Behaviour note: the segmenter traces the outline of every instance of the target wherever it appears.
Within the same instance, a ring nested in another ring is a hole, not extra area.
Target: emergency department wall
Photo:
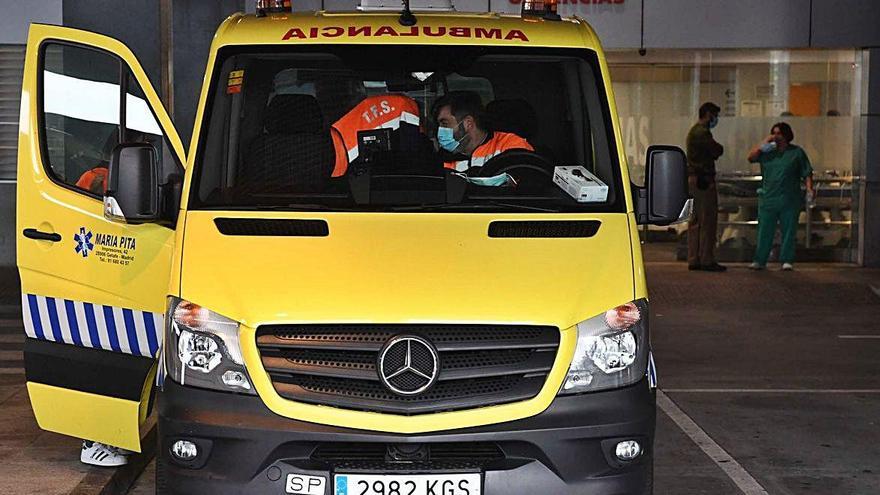
[[[684,147],[685,137],[696,119],[695,111],[703,101],[712,101],[721,106],[721,123],[712,132],[726,150],[717,163],[720,201],[720,257],[729,261],[750,261],[756,244],[757,220],[757,190],[760,183],[760,166],[748,162],[747,155],[752,146],[766,137],[773,123],[786,120],[795,130],[795,143],[805,149],[813,165],[817,196],[815,208],[801,215],[798,242],[804,259],[856,262],[858,254],[859,187],[864,174],[859,146],[862,128],[861,103],[866,57],[862,50],[761,50],[757,49],[697,50],[657,49],[643,57],[631,51],[610,52],[609,60],[628,161],[632,175],[640,182],[644,174],[646,148],[652,143],[669,143]]]
[[[829,219],[853,222],[848,228],[841,228],[839,238],[848,238],[849,259],[878,267],[880,261],[880,64],[869,64],[872,57],[880,58],[880,2],[857,0],[560,0],[560,14],[585,16],[596,29],[610,55],[614,78],[620,78],[618,102],[634,101],[626,79],[641,70],[653,71],[655,79],[664,77],[656,67],[671,50],[689,50],[688,59],[671,64],[691,72],[676,75],[676,84],[687,86],[696,66],[700,68],[700,91],[720,100],[706,77],[717,77],[713,70],[733,70],[738,85],[755,90],[751,98],[742,90],[734,98],[732,115],[725,94],[723,102],[730,121],[717,132],[737,135],[730,142],[736,149],[770,120],[777,109],[771,101],[787,100],[773,93],[777,88],[759,81],[769,74],[771,57],[789,57],[791,72],[790,80],[796,83],[801,76],[798,59],[804,49],[813,50],[819,72],[803,79],[810,84],[817,83],[822,87],[820,115],[809,122],[793,122],[802,142],[812,134],[825,142],[813,145],[813,151],[822,158],[821,168],[860,177],[853,185],[853,219],[833,214]],[[184,142],[188,144],[208,46],[218,23],[227,15],[238,10],[253,11],[253,2],[242,0],[36,0],[27,2],[0,0],[0,45],[22,46],[29,22],[43,22],[87,29],[119,38],[133,49],[166,101]],[[0,265],[14,266],[14,177],[0,171]],[[455,5],[462,11],[519,12],[522,0],[456,0]],[[353,10],[357,0],[293,0],[294,10]],[[17,127],[15,96],[12,102],[4,102],[0,130]],[[673,129],[685,126],[687,107],[697,99],[690,93],[668,118],[682,122]],[[14,86],[21,67],[3,67],[0,83]],[[162,40],[160,6],[170,13],[171,35]],[[660,81],[649,79],[637,91],[661,91]],[[625,118],[645,117],[645,106],[631,107]],[[7,155],[16,153],[7,139],[0,146]],[[742,164],[735,158],[724,169],[738,171]],[[847,64],[858,64],[861,75],[845,71]],[[718,61],[727,56],[741,57],[748,62]],[[168,64],[163,64],[162,46],[169,46]],[[652,134],[648,137],[655,141],[673,137]],[[636,51],[643,45],[649,53],[641,58]],[[646,116],[654,120],[663,116],[652,110]],[[829,110],[840,112],[840,116],[828,115]],[[834,155],[834,164],[825,159]]]

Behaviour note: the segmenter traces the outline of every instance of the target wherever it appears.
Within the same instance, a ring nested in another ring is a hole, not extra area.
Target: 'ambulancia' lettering
[[[421,26],[412,26],[403,31],[397,31],[393,26],[385,25],[373,30],[371,26],[350,26],[346,28],[339,26],[312,27],[305,31],[300,28],[291,28],[283,35],[282,40],[301,39],[334,38],[346,35],[350,37],[372,37],[389,36],[393,37],[404,36],[410,37],[423,35],[429,37],[439,37],[446,36],[466,38],[530,41],[523,31],[516,29],[505,32],[498,28],[469,27]]]
[[[357,27],[352,26],[348,28],[348,37],[355,37],[360,35],[367,36],[372,36],[372,30],[371,26],[367,26]]]
[[[374,36],[398,36],[398,33],[390,26],[382,26],[375,32]]]
[[[399,32],[400,37],[401,36],[418,36],[419,34],[419,28],[416,26],[412,26],[408,32],[406,31]]]
[[[446,33],[446,28],[441,26],[436,28],[436,31],[432,31],[432,28],[429,26],[424,26],[424,35],[434,37],[444,36]]]
[[[478,27],[475,30],[475,38],[498,39],[502,39],[502,33],[500,29],[496,28],[489,29]]]
[[[282,38],[282,40],[288,40],[292,38],[305,39],[306,37],[305,33],[301,29],[297,28],[291,28]]]

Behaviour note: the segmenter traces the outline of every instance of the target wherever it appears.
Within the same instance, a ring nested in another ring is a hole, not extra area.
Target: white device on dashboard
[[[608,186],[597,177],[582,166],[560,166],[554,168],[553,181],[568,194],[578,202],[606,202],[608,194]]]

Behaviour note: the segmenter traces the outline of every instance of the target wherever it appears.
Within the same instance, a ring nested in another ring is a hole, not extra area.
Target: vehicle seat
[[[533,107],[524,99],[501,99],[490,102],[486,107],[486,112],[493,130],[513,133],[526,139],[535,149],[536,153],[553,162],[555,158],[551,149],[536,142],[538,131],[538,117]]]
[[[513,133],[518,135],[531,142],[537,134],[537,115],[533,107],[525,99],[503,99],[490,102],[486,107],[486,111],[494,130]]]
[[[275,95],[267,106],[264,122],[264,133],[253,140],[248,149],[244,165],[238,172],[238,184],[244,190],[280,190],[296,192],[321,191],[330,177],[333,165],[333,150],[328,131],[324,126],[323,116],[317,101],[314,96],[297,94]]]

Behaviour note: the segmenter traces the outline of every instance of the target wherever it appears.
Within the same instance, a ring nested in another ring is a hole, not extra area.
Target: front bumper
[[[489,495],[642,494],[650,482],[655,421],[655,396],[645,380],[623,389],[572,396],[557,397],[547,410],[531,418],[479,427],[417,435],[401,435],[342,428],[303,422],[279,416],[269,411],[258,397],[216,392],[181,386],[167,379],[159,398],[159,437],[157,493],[237,493],[284,494],[286,475],[293,472],[327,477],[326,495],[332,495],[334,466],[312,456],[317,448],[357,444],[406,444],[467,443],[496,445],[504,455],[478,468],[484,475],[483,493]],[[619,440],[637,439],[644,447],[644,454],[631,463],[619,463],[614,455],[614,448]],[[195,460],[185,463],[177,461],[169,454],[171,446],[177,439],[187,439],[199,445],[200,454]]]

